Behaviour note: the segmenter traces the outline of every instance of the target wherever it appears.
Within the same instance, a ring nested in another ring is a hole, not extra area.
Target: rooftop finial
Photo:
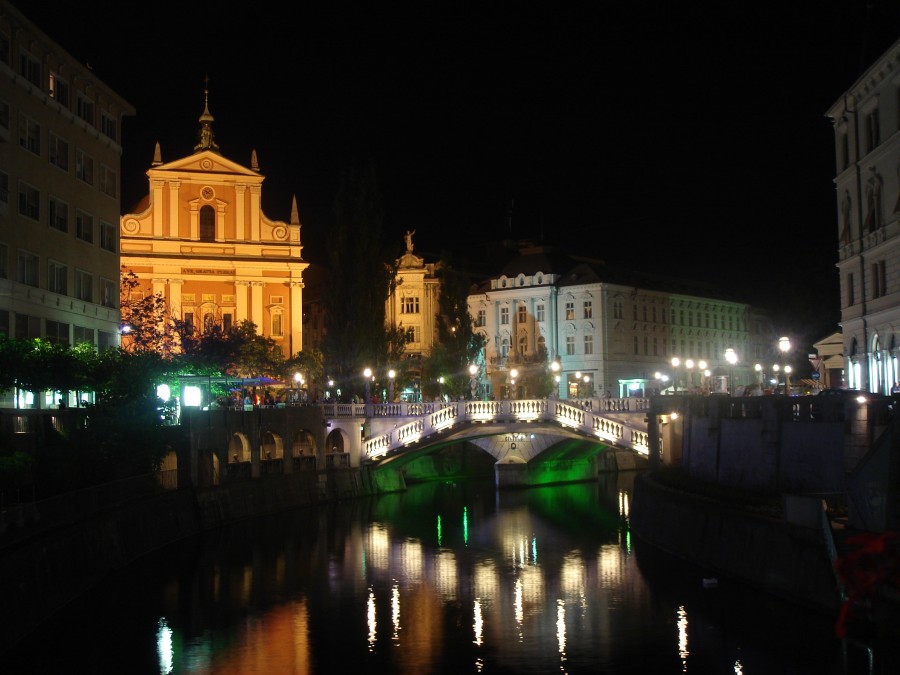
[[[209,79],[207,75],[204,79],[205,84],[204,89],[204,110],[199,119],[201,126],[199,134],[200,142],[194,147],[195,151],[207,150],[218,151],[218,146],[214,140],[214,134],[212,130],[212,123],[214,119],[210,113],[208,107],[208,83]]]

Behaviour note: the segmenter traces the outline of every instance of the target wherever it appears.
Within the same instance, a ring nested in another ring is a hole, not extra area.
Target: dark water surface
[[[599,481],[497,493],[491,482],[443,483],[411,486],[406,492],[299,510],[241,524],[160,551],[119,574],[65,610],[2,660],[0,673],[233,674],[428,673],[610,673],[780,675],[828,675],[866,670],[846,670],[831,618],[784,603],[721,578],[715,588],[703,583],[710,576],[637,542],[629,532],[628,513],[633,475],[626,474]]]

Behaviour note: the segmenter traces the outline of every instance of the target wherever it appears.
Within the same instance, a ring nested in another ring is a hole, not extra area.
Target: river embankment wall
[[[32,516],[36,522],[22,524],[22,532],[8,531],[0,539],[0,647],[0,654],[19,642],[64,606],[83,595],[110,575],[152,552],[212,529],[240,521],[289,509],[317,505],[331,501],[405,489],[402,475],[390,472],[371,472],[364,469],[339,469],[326,472],[301,472],[296,474],[264,476],[252,481],[238,481],[213,488],[167,491],[110,504],[93,512],[91,516],[56,526],[45,526],[39,512]],[[27,534],[30,526],[35,534]]]
[[[704,496],[685,492],[654,481],[653,472],[635,477],[630,515],[632,534],[653,546],[696,565],[713,576],[732,578],[791,602],[828,613],[836,613],[840,604],[840,594],[826,538],[813,513],[795,523],[791,519],[757,513],[747,506],[728,503]]]

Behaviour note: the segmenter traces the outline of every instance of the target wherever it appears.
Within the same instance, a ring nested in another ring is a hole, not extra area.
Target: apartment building
[[[900,379],[898,360],[900,353],[900,67],[900,43],[899,39],[871,65],[841,96],[826,113],[833,123],[835,145],[838,260],[845,383],[848,387],[889,395],[892,384]]]
[[[476,330],[485,337],[485,356],[480,385],[490,395],[528,397],[542,371],[555,365],[554,376],[559,376],[556,393],[562,398],[643,396],[656,391],[693,389],[720,393],[756,383],[755,363],[762,358],[771,360],[774,343],[769,318],[746,303],[726,299],[684,281],[660,278],[624,269],[615,269],[601,261],[570,255],[556,248],[523,244],[518,255],[495,276],[485,280],[467,299]],[[728,349],[735,361],[726,360]]]
[[[121,137],[124,118],[136,114],[133,107],[8,2],[0,0],[0,118],[0,331],[16,338],[44,338],[59,344],[91,343],[100,349],[119,345],[119,240]],[[56,402],[35,400],[30,393],[20,406],[42,406]],[[12,391],[0,395],[0,405],[12,404]]]

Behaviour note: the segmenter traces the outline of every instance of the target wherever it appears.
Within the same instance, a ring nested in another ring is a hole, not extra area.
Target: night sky
[[[432,256],[506,238],[572,244],[581,252],[652,271],[715,283],[773,312],[783,331],[818,339],[839,327],[833,133],[825,112],[878,56],[900,36],[900,1],[834,0],[828,2],[700,3],[686,10],[683,3],[368,3],[362,6],[338,2],[252,3],[242,6],[200,2],[129,5],[100,0],[60,13],[58,1],[17,0],[26,15],[138,109],[124,124],[123,211],[145,195],[155,141],[160,141],[164,162],[190,154],[197,139],[206,75],[216,140],[225,156],[248,166],[254,148],[264,175],[263,209],[273,219],[288,219],[292,194],[297,196],[306,260],[322,262],[339,170],[352,158],[375,160],[385,209],[385,235],[401,245],[403,231],[415,229],[415,252]]]

